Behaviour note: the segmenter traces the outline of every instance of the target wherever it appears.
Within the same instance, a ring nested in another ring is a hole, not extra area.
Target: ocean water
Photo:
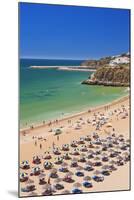
[[[125,95],[126,95],[126,89],[118,87],[114,87],[94,86],[82,85],[81,82],[86,79],[91,75],[91,72],[67,71],[59,71],[55,69],[31,69],[28,67],[33,65],[54,66],[76,66],[80,65],[81,61],[63,60],[47,60],[25,59],[21,59],[20,62],[20,127],[26,127],[32,124],[36,124],[41,122],[44,120],[48,121],[49,120],[63,117],[77,112],[82,111],[88,108],[106,103]]]

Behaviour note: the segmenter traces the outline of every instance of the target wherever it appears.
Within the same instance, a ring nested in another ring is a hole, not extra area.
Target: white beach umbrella
[[[109,123],[107,123],[106,127],[112,127],[112,125],[109,121]]]

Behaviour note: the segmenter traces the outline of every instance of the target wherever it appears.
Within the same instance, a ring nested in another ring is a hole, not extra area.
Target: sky
[[[64,6],[28,3],[19,3],[19,50],[21,58],[41,58],[48,59],[76,59],[80,60],[89,59],[96,59],[101,57],[108,56],[117,55],[129,51],[129,17],[130,11],[122,9],[95,8],[91,7]]]

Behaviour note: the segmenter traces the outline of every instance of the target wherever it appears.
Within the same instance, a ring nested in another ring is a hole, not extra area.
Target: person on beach
[[[52,122],[50,120],[49,125],[50,127],[52,123]]]
[[[40,149],[42,149],[42,144],[40,142]]]
[[[57,141],[59,141],[59,134],[57,137]]]
[[[34,126],[32,125],[29,127],[32,129],[34,129]]]
[[[23,136],[27,135],[26,134],[25,130],[23,133]]]
[[[50,179],[50,175],[48,179],[48,184],[50,185],[51,184]]]
[[[35,146],[37,146],[37,141],[35,141]]]

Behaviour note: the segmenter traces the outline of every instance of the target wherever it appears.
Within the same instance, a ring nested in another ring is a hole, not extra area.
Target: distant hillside
[[[105,65],[105,67],[114,66],[122,64],[124,64],[128,65],[130,62],[130,54],[128,53],[122,53],[124,54],[113,56],[112,56],[101,58],[98,60],[87,60],[81,63],[81,66],[89,68],[96,69],[100,67],[104,67]]]

